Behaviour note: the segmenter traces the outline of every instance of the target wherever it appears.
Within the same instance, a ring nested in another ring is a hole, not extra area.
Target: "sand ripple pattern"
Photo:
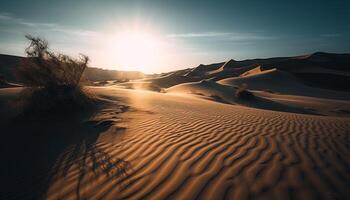
[[[71,167],[65,175],[53,182],[47,195],[47,199],[237,199],[350,199],[350,120],[345,118],[314,116],[261,110],[223,104],[201,100],[187,99],[183,97],[171,98],[148,97],[148,104],[134,103],[134,106],[151,112],[145,113],[132,112],[126,115],[130,119],[127,130],[120,139],[101,138],[94,148],[107,153],[111,159],[120,159],[130,163],[123,176],[111,177],[102,172],[85,169],[85,176],[81,180],[81,167]],[[94,163],[90,160],[105,156],[101,153],[92,158],[84,158],[86,163]],[[78,179],[80,184],[77,192]]]

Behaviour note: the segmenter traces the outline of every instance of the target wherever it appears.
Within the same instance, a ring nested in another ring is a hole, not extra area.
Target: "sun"
[[[159,38],[149,32],[140,30],[129,30],[125,31],[122,31],[116,34],[110,42],[110,50],[113,54],[113,61],[119,66],[123,68],[128,70],[143,71],[152,71],[159,63],[159,59],[161,59],[162,48],[162,44]]]

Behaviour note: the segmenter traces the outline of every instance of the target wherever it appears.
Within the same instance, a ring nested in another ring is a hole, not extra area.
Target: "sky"
[[[110,69],[123,70],[136,70],[148,73],[157,73],[197,66],[201,64],[220,62],[231,59],[239,60],[253,58],[303,55],[319,51],[343,53],[350,53],[350,1],[346,0],[293,1],[271,0],[260,1],[248,0],[203,0],[199,1],[191,0],[64,0],[57,1],[20,0],[0,0],[0,54],[5,54],[25,56],[24,49],[29,44],[23,35],[28,34],[41,37],[49,41],[51,49],[63,53],[73,56],[77,56],[81,53],[88,55],[91,60],[90,66]]]

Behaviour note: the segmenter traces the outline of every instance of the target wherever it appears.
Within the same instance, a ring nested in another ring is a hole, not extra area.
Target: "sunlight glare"
[[[150,33],[145,31],[136,30],[128,31],[130,30],[120,32],[115,35],[110,43],[109,49],[113,54],[113,61],[118,65],[129,70],[149,71],[153,71],[159,64],[158,64],[162,47],[162,44],[160,40]]]

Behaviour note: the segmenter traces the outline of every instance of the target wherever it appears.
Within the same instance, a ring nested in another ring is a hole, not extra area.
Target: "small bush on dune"
[[[18,74],[19,77],[23,82],[26,86],[35,87],[44,87],[46,88],[64,86],[74,87],[78,86],[83,73],[87,66],[89,59],[87,56],[83,55],[78,59],[74,59],[66,55],[50,51],[48,47],[48,41],[28,35],[26,37],[31,43],[25,50],[28,57],[19,69]]]
[[[87,56],[83,55],[77,60],[66,55],[52,52],[48,47],[48,41],[28,35],[25,37],[31,42],[26,51],[28,57],[21,65],[17,73],[26,88],[22,93],[22,105],[25,111],[37,113],[63,112],[83,109],[89,107],[93,102],[92,98],[86,94],[79,84],[83,73],[87,66],[89,59]]]
[[[263,91],[270,93],[276,93],[270,89],[266,89]]]
[[[242,99],[246,100],[251,99],[255,96],[248,90],[248,86],[247,84],[243,84],[237,88],[235,93],[235,97],[239,99]]]

